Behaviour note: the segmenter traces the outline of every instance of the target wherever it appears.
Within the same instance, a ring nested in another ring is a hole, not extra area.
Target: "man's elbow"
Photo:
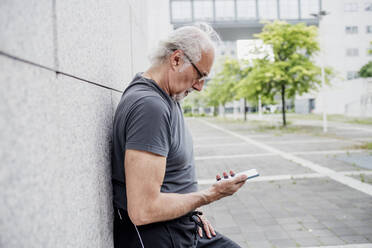
[[[147,211],[144,209],[140,207],[133,207],[128,206],[128,214],[130,219],[134,225],[139,226],[149,224],[153,222],[150,217],[149,211]]]

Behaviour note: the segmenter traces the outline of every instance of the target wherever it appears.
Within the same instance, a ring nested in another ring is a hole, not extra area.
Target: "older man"
[[[179,101],[193,90],[201,91],[213,64],[215,51],[212,38],[217,36],[213,29],[205,24],[197,26],[191,26],[180,28],[172,32],[167,39],[160,43],[152,59],[152,65],[145,73],[138,73],[125,91],[117,108],[115,116],[113,135],[112,175],[114,198],[114,247],[148,247],[152,248],[171,247],[239,247],[236,243],[216,232],[202,213],[196,210],[200,207],[235,193],[245,182],[246,176],[233,177],[229,180],[216,182],[207,189],[198,192],[195,171],[192,139],[184,120]]]

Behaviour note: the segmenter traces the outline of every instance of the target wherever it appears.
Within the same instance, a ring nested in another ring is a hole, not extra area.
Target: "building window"
[[[357,34],[358,32],[358,26],[346,26],[345,29],[346,34]]]
[[[233,20],[235,17],[235,10],[234,1],[232,0],[215,0],[216,15],[216,19],[219,20]]]
[[[298,1],[288,0],[281,0],[280,3],[279,9],[280,11],[280,18],[283,19],[298,19],[299,17],[298,5]]]
[[[347,80],[350,80],[355,79],[359,77],[358,72],[354,71],[348,71],[347,74]]]
[[[194,0],[194,19],[197,20],[212,20],[213,18],[213,2],[210,0]]]
[[[277,13],[277,8],[278,8],[277,4],[277,0],[260,0],[259,2],[258,0],[259,10],[259,18],[262,19],[266,19],[271,20],[276,19],[278,18]]]
[[[237,0],[237,15],[238,19],[256,19],[256,0]]]
[[[372,2],[365,2],[365,9],[364,7],[365,11],[372,11]]]
[[[319,2],[319,0],[301,0],[301,18],[304,19],[310,19],[315,17],[313,16],[310,15],[314,13],[319,13],[320,9]]]
[[[357,48],[348,48],[346,51],[346,56],[352,57],[359,56],[359,49]]]
[[[367,27],[366,25],[366,32],[368,33],[372,33],[372,25],[368,25]]]
[[[172,20],[175,21],[190,21],[191,19],[191,2],[189,1],[173,1],[171,2],[172,14]]]
[[[358,3],[352,2],[347,2],[349,3],[345,3],[344,6],[344,11],[347,12],[357,12],[358,10]]]

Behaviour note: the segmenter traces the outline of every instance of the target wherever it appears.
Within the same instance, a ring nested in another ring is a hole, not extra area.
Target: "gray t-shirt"
[[[164,180],[161,188],[161,192],[177,193],[188,193],[197,191],[197,183],[195,173],[193,147],[192,138],[184,121],[182,111],[179,103],[173,100],[152,80],[143,77],[138,73],[123,94],[115,114],[113,130],[112,174],[114,207],[127,209],[127,201],[125,183],[125,172],[124,168],[125,154],[125,149],[130,149],[146,151],[166,157],[166,168]]]

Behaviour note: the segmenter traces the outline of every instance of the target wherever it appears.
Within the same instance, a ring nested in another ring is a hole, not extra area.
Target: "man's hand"
[[[235,193],[241,187],[245,184],[245,179],[247,179],[247,175],[240,175],[238,176],[232,177],[227,180],[222,180],[218,181],[211,186],[211,187],[207,189],[207,195],[206,193],[209,202],[212,202],[220,199],[224,197],[229,196]],[[233,173],[231,170],[229,174]],[[223,174],[226,175],[225,171]],[[217,179],[218,177],[220,175],[217,175]]]
[[[212,234],[214,236],[216,236],[215,230],[211,224],[204,215],[198,215],[198,216],[200,220],[203,225],[203,228],[208,238],[212,238]],[[198,227],[198,233],[200,237],[203,237],[203,231],[201,227]]]

